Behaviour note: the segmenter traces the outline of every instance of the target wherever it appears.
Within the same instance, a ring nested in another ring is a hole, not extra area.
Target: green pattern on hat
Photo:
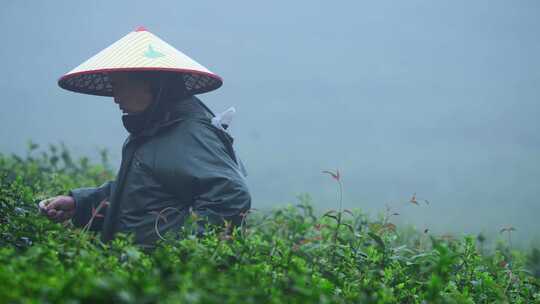
[[[158,58],[166,55],[164,55],[164,54],[154,50],[152,46],[153,45],[148,45],[148,49],[144,54],[145,57],[150,58]]]

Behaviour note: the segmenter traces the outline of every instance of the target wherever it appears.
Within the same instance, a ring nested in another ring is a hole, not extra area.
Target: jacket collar
[[[180,120],[188,118],[194,118],[211,119],[214,115],[209,112],[200,99],[192,95],[178,101],[166,101],[171,103],[167,105],[168,109],[162,113],[158,119],[148,128],[144,130],[139,134],[133,137],[143,137],[152,136],[162,128],[170,125]]]

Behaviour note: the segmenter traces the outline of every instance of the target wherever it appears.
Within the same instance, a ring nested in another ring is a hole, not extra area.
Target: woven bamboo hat
[[[185,86],[185,90],[190,94],[198,94],[208,92],[219,88],[223,83],[220,77],[147,30],[143,27],[138,27],[137,29],[129,33],[108,47],[104,49],[61,77],[58,81],[58,85],[64,89],[80,93],[104,96],[113,96],[112,87],[110,83],[108,73],[119,71],[159,71],[177,74],[178,86]]]

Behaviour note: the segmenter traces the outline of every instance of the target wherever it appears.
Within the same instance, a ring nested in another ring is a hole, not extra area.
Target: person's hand
[[[57,222],[63,222],[73,217],[75,210],[75,202],[73,197],[61,195],[42,201],[39,206],[41,213],[48,217],[51,220]]]

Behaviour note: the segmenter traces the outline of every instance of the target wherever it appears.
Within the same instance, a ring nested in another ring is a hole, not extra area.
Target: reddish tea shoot
[[[87,231],[91,227],[93,222],[95,218],[102,218],[105,216],[104,215],[99,213],[103,208],[109,206],[109,201],[108,203],[107,199],[103,199],[105,200],[101,201],[97,208],[92,207],[92,215],[90,219],[87,224],[83,227],[82,231]]]

